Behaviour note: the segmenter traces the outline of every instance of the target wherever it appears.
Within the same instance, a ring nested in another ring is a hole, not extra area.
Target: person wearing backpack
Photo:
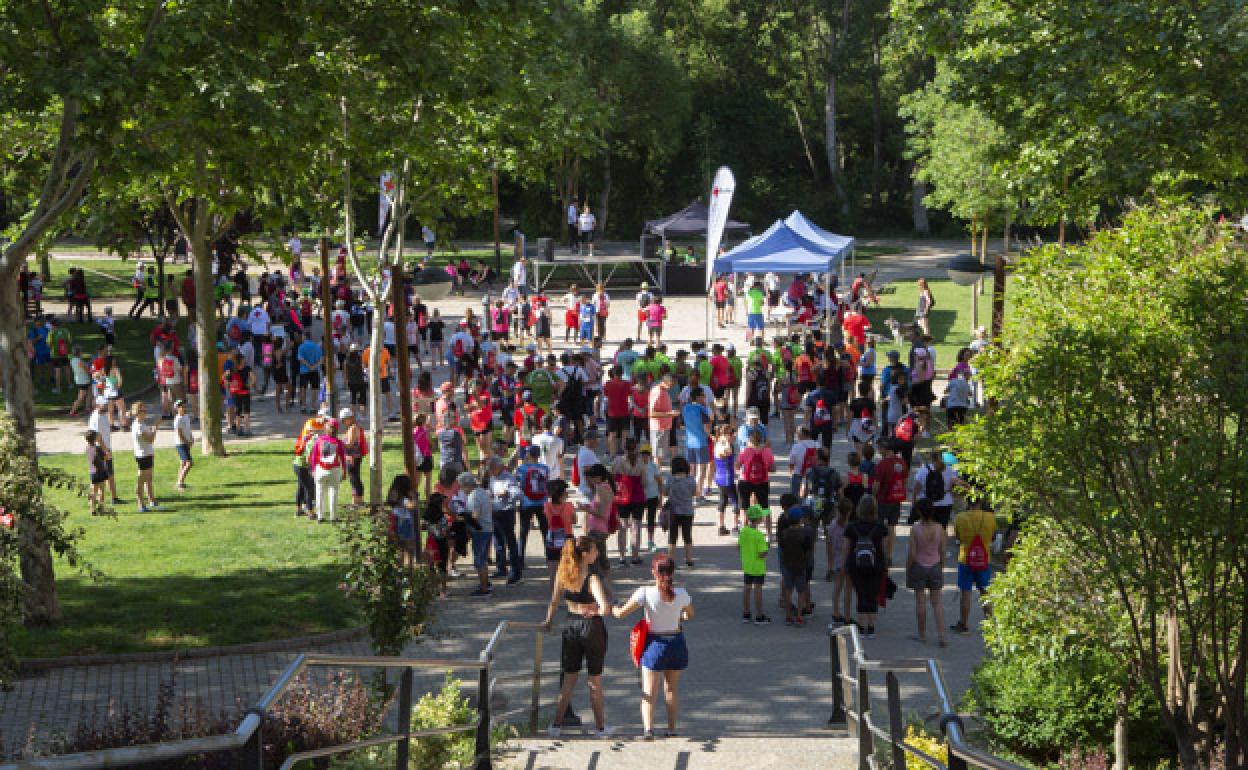
[[[877,521],[877,508],[875,499],[868,494],[858,502],[857,517],[846,525],[843,537],[845,552],[845,564],[857,598],[857,621],[859,626],[865,628],[865,638],[874,639],[876,616],[878,612],[881,581],[886,569],[883,557],[884,540],[887,536],[887,529]]]
[[[877,465],[872,476],[871,494],[879,501],[877,506],[880,519],[889,529],[885,552],[887,561],[891,562],[896,535],[896,527],[900,518],[901,505],[907,498],[908,465],[898,452],[897,441],[889,439],[882,444],[883,457]]]
[[[515,475],[519,485],[519,512],[518,563],[513,566],[513,575],[518,579],[523,573],[527,539],[532,526],[531,522],[535,517],[544,541],[547,536],[549,525],[544,512],[545,505],[549,498],[550,469],[541,460],[541,448],[535,445],[528,446],[525,456],[525,461],[516,468]]]
[[[947,527],[952,516],[953,504],[953,489],[964,484],[954,469],[946,467],[941,450],[930,452],[930,463],[924,465],[916,473],[913,488],[913,498],[915,505],[919,500],[927,499],[933,507],[935,520],[943,526]],[[918,512],[912,509],[909,523],[913,524]]]
[[[325,432],[313,439],[311,454],[309,458],[309,466],[312,470],[315,487],[315,511],[317,521],[336,521],[336,510],[338,489],[346,472],[346,451],[342,441],[338,438],[339,424],[336,419],[328,419],[325,425]]]
[[[571,445],[580,443],[583,430],[583,418],[586,413],[586,391],[589,379],[588,375],[582,367],[575,365],[573,359],[565,353],[563,367],[555,373],[560,383],[556,403],[561,414],[568,418],[570,431],[567,440]]]
[[[969,497],[969,508],[957,516],[954,526],[959,545],[957,582],[960,593],[960,610],[959,621],[950,628],[959,633],[966,634],[970,632],[968,624],[971,605],[971,590],[976,587],[982,596],[987,591],[993,576],[990,547],[996,528],[995,514],[978,493]],[[990,616],[990,608],[984,605],[984,617]]]
[[[756,504],[769,509],[770,481],[770,473],[775,471],[776,467],[774,455],[766,445],[764,436],[759,432],[754,432],[749,435],[749,445],[737,456],[738,480],[738,500],[740,505],[746,507]],[[764,519],[768,535],[772,536],[772,524],[770,514]]]

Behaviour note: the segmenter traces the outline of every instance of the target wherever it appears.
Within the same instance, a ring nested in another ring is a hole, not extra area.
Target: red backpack
[[[164,384],[168,384],[175,376],[175,363],[173,359],[166,357],[160,360],[160,375]]]
[[[971,570],[980,571],[987,569],[989,565],[988,551],[981,535],[976,534],[973,538],[967,549],[967,557],[966,564]]]
[[[901,441],[908,442],[913,440],[914,436],[914,418],[909,415],[905,415],[898,423],[894,432],[896,438]]]
[[[457,358],[462,358],[466,352],[462,338],[456,340],[453,347],[453,355]]]
[[[814,375],[813,368],[810,361],[807,358],[798,362],[798,374],[800,382],[814,382]]]
[[[747,462],[743,470],[743,480],[751,484],[763,484],[768,481],[767,464],[761,452],[754,452]]]
[[[548,476],[542,469],[535,466],[530,466],[525,471],[522,483],[522,490],[526,498],[531,502],[544,502],[547,497]]]

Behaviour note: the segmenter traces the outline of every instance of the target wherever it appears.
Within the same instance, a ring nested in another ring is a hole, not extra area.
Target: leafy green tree
[[[1229,228],[1211,225],[1212,211],[1179,205],[1161,205],[1129,213],[1120,228],[1098,232],[1084,247],[1042,249],[1021,261],[1011,292],[1011,310],[1002,350],[988,354],[983,368],[986,393],[1000,408],[956,434],[970,473],[984,482],[994,500],[1024,502],[1035,519],[1049,523],[1082,562],[1087,584],[1111,596],[1127,630],[1122,651],[1139,665],[1138,680],[1155,701],[1185,770],[1209,767],[1221,744],[1229,767],[1245,764],[1248,723],[1243,695],[1248,667],[1248,587],[1248,448],[1242,433],[1248,414],[1248,377],[1242,349],[1248,334],[1248,254]]]
[[[147,0],[124,4],[96,1],[57,4],[4,0],[0,4],[0,77],[6,98],[0,102],[0,125],[4,125],[0,156],[5,184],[4,203],[9,224],[0,236],[0,285],[11,287],[31,253],[56,233],[66,215],[78,204],[103,156],[109,155],[126,121],[135,119],[135,95],[149,88],[153,75],[177,56],[177,50],[155,44],[167,21],[167,1]],[[13,420],[33,468],[37,468],[33,387],[25,347],[24,313],[15,291],[0,291],[0,373],[7,412]],[[59,619],[50,537],[40,516],[18,517],[25,622],[32,625],[51,624]]]

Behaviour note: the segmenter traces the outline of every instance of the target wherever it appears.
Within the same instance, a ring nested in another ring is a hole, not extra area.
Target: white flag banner
[[[706,262],[706,284],[708,291],[714,278],[714,263],[717,257],[728,216],[729,209],[735,188],[735,177],[728,167],[720,167],[714,177],[708,209],[708,220]]]
[[[395,189],[395,183],[391,172],[385,172],[380,176],[379,203],[379,233],[384,231],[387,217],[391,204],[391,198]]]

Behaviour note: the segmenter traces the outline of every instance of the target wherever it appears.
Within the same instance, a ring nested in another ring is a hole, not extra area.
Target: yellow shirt
[[[965,564],[967,560],[967,553],[969,546],[977,534],[981,536],[985,548],[991,549],[991,542],[996,529],[996,523],[995,516],[992,512],[980,510],[967,510],[957,515],[954,525],[956,535],[959,541],[959,563]]]

